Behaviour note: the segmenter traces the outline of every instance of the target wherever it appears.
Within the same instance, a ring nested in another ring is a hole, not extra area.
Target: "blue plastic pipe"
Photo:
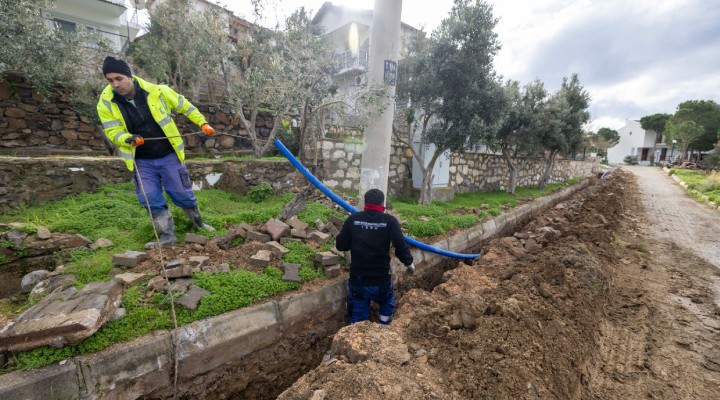
[[[275,139],[274,144],[280,151],[293,165],[300,172],[315,186],[336,203],[350,213],[359,211],[343,199],[337,195],[320,181],[296,159],[280,140]],[[411,245],[416,247],[422,250],[448,257],[460,259],[474,259],[480,257],[482,254],[461,254],[437,248],[405,236],[406,241]]]

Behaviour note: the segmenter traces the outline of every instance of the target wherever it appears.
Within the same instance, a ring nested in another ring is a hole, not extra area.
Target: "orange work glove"
[[[201,126],[201,130],[207,135],[209,136],[215,134],[215,130],[208,124],[206,123]]]
[[[144,144],[144,139],[142,136],[138,135],[132,135],[132,136],[124,141],[127,143],[132,145],[130,146],[136,147],[141,145]]]

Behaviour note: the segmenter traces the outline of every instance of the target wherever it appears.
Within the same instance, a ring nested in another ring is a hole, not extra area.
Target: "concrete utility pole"
[[[380,99],[384,104],[384,110],[381,115],[371,121],[365,130],[364,137],[364,147],[361,164],[360,189],[360,205],[363,205],[363,195],[367,190],[375,188],[382,190],[387,196],[388,190],[388,175],[391,149],[392,125],[394,115],[395,95],[395,90],[397,79],[397,63],[400,53],[401,42],[400,37],[402,0],[375,0],[369,52],[368,85],[384,85],[386,89],[386,96]]]

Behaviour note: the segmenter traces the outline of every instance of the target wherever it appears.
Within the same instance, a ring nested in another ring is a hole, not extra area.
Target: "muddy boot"
[[[216,231],[213,227],[203,223],[203,221],[197,206],[191,208],[185,208],[183,209],[185,213],[192,223],[194,230],[204,229],[210,231]]]
[[[150,242],[145,245],[146,250],[158,247],[158,245],[162,246],[175,244],[177,241],[173,218],[169,210],[163,210],[152,215],[152,220],[159,237],[159,242]]]

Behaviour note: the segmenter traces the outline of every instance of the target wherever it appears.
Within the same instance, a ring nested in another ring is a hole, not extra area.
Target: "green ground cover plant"
[[[688,189],[695,190],[708,197],[710,201],[720,204],[720,173],[712,171],[708,173],[703,171],[680,169],[674,168],[670,170],[670,174],[676,175],[688,185]]]
[[[26,222],[25,229],[34,233],[38,226],[47,226],[51,231],[83,234],[91,240],[106,238],[114,242],[111,247],[96,250],[86,249],[76,250],[71,253],[64,272],[76,275],[79,287],[91,282],[111,279],[112,255],[130,249],[142,249],[145,243],[153,240],[152,226],[146,212],[137,202],[132,184],[103,185],[95,193],[85,193],[57,201],[21,209],[12,214],[0,215],[0,222]],[[0,372],[41,367],[77,355],[93,353],[116,343],[127,341],[159,329],[172,329],[171,294],[147,293],[147,279],[125,290],[122,302],[127,314],[119,320],[108,322],[92,336],[77,344],[58,349],[43,347],[11,355],[15,366]],[[410,198],[390,198],[392,205],[406,224],[404,228],[409,236],[420,238],[443,234],[453,229],[468,228],[490,216],[500,214],[504,208],[515,207],[519,202],[541,196],[557,188],[574,184],[580,180],[573,180],[560,184],[550,185],[544,190],[518,188],[515,196],[503,192],[458,194],[452,202],[436,202],[428,206],[421,206]],[[268,266],[261,274],[241,269],[215,274],[201,272],[193,274],[195,284],[211,292],[194,312],[176,305],[175,314],[179,325],[247,306],[270,296],[296,289],[298,284],[282,280],[282,271]],[[222,234],[240,222],[260,223],[276,217],[294,195],[290,194],[277,195],[269,192],[267,186],[260,185],[245,196],[218,190],[203,190],[196,193],[205,220],[217,228],[217,232],[201,232],[209,236]],[[314,268],[315,252],[329,250],[335,243],[330,241],[318,250],[301,243],[289,243],[285,246],[292,251],[283,257],[283,262],[300,264],[299,277],[305,282],[325,278],[323,270]],[[340,212],[322,203],[312,201],[297,217],[310,225],[318,219],[326,223],[330,215],[344,216]],[[0,310],[6,315],[13,316],[40,300],[20,298],[15,301],[3,299]],[[179,239],[189,230],[191,225],[182,211],[171,204]]]

